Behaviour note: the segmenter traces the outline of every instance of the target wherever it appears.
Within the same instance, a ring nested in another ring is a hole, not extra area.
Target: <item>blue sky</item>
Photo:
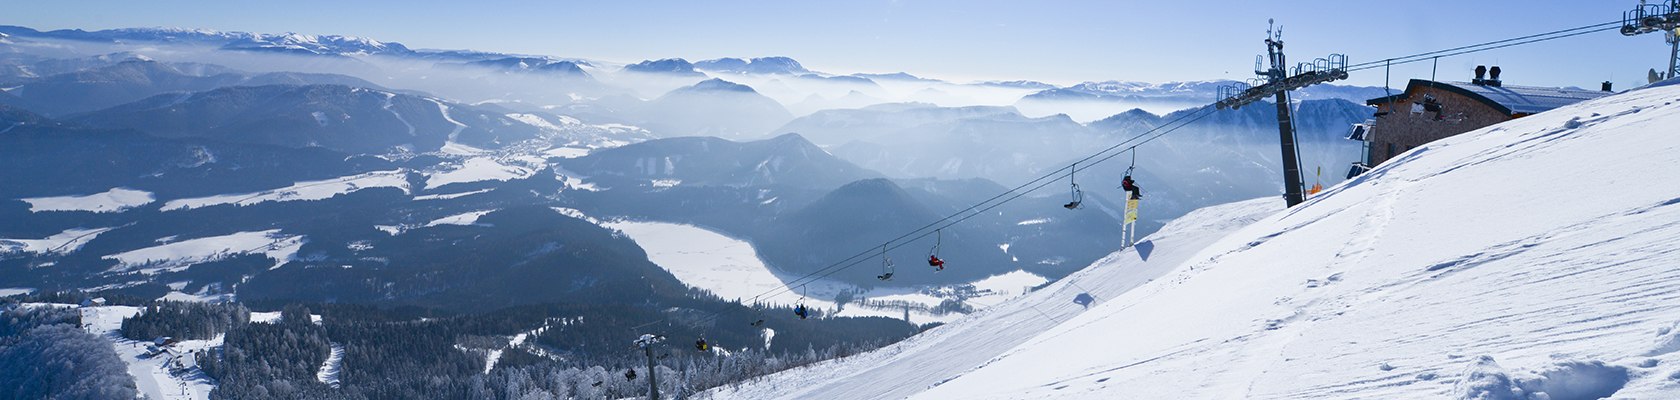
[[[794,1],[613,1],[591,2],[531,1],[288,1],[284,2],[155,0],[0,0],[0,23],[44,29],[166,26],[277,33],[345,34],[403,43],[411,47],[488,50],[631,62],[652,58],[681,57],[691,59],[780,55],[794,57],[812,69],[835,73],[901,71],[958,81],[1031,79],[1063,84],[1094,80],[1168,81],[1250,77],[1254,56],[1262,51],[1267,18],[1276,18],[1284,27],[1290,57],[1298,62],[1338,51],[1360,62],[1611,21],[1637,2],[1630,0],[1532,0],[1379,2],[1311,0],[1289,1],[968,1],[862,0],[838,2]],[[1628,38],[1611,31],[1591,35],[1439,60],[1441,79],[1463,79],[1476,64],[1502,65],[1508,84],[1595,86],[1597,81],[1614,80],[1622,88],[1643,82],[1647,68],[1667,66],[1667,48],[1659,34]],[[1404,78],[1430,76],[1428,63],[1393,69],[1394,85],[1403,85]],[[1381,69],[1354,75],[1352,84],[1383,85]]]

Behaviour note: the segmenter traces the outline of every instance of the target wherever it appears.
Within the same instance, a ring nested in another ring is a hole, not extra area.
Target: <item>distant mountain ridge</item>
[[[722,72],[739,73],[772,74],[799,74],[812,72],[803,67],[798,61],[787,57],[761,57],[748,60],[737,58],[724,58],[700,61],[693,64],[695,68]]]
[[[710,137],[683,137],[653,140],[600,151],[587,156],[560,162],[568,169],[600,179],[622,178],[644,180],[675,180],[684,185],[748,186],[785,185],[808,187],[836,187],[856,180],[881,177],[879,174],[834,157],[797,134],[786,134],[772,138],[747,142],[736,142]]]
[[[451,141],[488,148],[537,137],[542,133],[536,127],[472,107],[424,97],[341,85],[269,85],[226,87],[203,92],[158,95],[144,100],[77,116],[73,121],[99,127],[137,130],[168,138],[196,137],[232,142],[274,145],[288,147],[324,147],[352,153],[383,153],[404,147],[419,151],[437,150]]]
[[[704,74],[695,70],[695,65],[684,59],[680,58],[667,58],[656,60],[647,60],[633,64],[630,64],[623,67],[624,71],[646,73],[671,74],[686,76],[704,76]]]
[[[1128,81],[1083,82],[1072,86],[1047,89],[1025,96],[1022,101],[1041,100],[1178,100],[1210,104],[1216,100],[1218,87],[1239,82],[1228,80],[1208,80],[1155,83]],[[1327,84],[1312,86],[1293,92],[1302,99],[1320,99],[1339,98],[1357,102],[1384,95],[1381,88]]]
[[[649,119],[640,123],[645,127],[663,136],[714,136],[728,139],[747,140],[763,138],[770,134],[772,129],[792,119],[791,113],[781,104],[748,86],[715,78],[671,91],[638,107],[644,117]]]
[[[131,59],[106,66],[49,76],[24,81],[7,92],[26,101],[25,105],[34,111],[50,116],[57,116],[106,108],[164,93],[204,91],[227,86],[287,84],[333,84],[378,89],[382,87],[361,79],[343,75],[310,73],[280,72],[249,75],[222,67],[193,64],[166,63],[141,59]]]
[[[128,28],[88,31],[77,29],[42,31],[20,26],[0,26],[0,33],[16,36],[104,42],[131,41],[152,41],[178,43],[218,45],[224,49],[235,50],[317,55],[378,54],[407,55],[416,53],[402,44],[352,36],[332,35],[313,35],[293,33],[277,34],[265,34],[245,32],[226,32],[202,29],[164,28]]]

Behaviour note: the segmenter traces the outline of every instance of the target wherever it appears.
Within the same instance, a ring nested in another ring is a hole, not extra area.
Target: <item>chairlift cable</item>
[[[1470,49],[1507,43],[1568,33],[1569,35],[1558,37],[1566,37],[1578,34],[1596,32],[1604,30],[1591,30],[1614,25],[1618,30],[1622,20],[1614,21],[1577,27],[1518,37],[1487,42],[1421,53],[1398,57],[1394,57],[1376,61],[1354,64],[1347,67],[1349,71],[1368,69],[1380,64],[1384,64],[1390,61],[1416,59],[1412,61],[1399,62],[1403,64],[1423,60],[1435,55],[1448,56],[1444,54]],[[1586,32],[1574,32],[1582,30],[1590,30]],[[1453,56],[1461,53],[1454,53]]]
[[[883,245],[887,251],[899,248],[913,241],[941,231],[1043,188],[1051,183],[1064,170],[1068,171],[1071,182],[1076,172],[1107,161],[1128,150],[1132,151],[1134,168],[1137,147],[1150,142],[1210,115],[1215,108],[1207,104],[1172,120],[1073,162],[1069,165],[1052,171],[951,214],[889,240]],[[1618,21],[1573,28],[1398,57],[1351,65],[1345,71],[1352,72],[1381,67],[1385,68],[1422,61],[1540,42],[1618,29],[1610,26],[1622,23]],[[796,283],[802,292],[798,304],[802,306],[808,293],[807,284],[853,267],[874,251],[870,249],[840,260],[791,281],[785,285],[762,292],[755,299],[792,292]],[[714,313],[708,318],[717,318],[735,310]],[[1389,92],[1388,83],[1389,72],[1385,71],[1385,92]],[[1088,163],[1084,168],[1079,163]]]

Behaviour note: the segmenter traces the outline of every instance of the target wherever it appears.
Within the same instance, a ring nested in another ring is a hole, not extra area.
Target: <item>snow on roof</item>
[[[1571,88],[1541,87],[1508,85],[1493,86],[1489,85],[1481,85],[1465,82],[1439,82],[1476,94],[1505,107],[1512,113],[1532,114],[1549,110],[1586,100],[1594,99],[1613,94],[1612,92]]]
[[[1432,81],[1421,79],[1412,79],[1408,84],[1406,91],[1398,94],[1367,100],[1367,105],[1375,105],[1405,99],[1413,94],[1415,89],[1421,86],[1435,87],[1455,92],[1479,100],[1492,107],[1508,114],[1533,114],[1584,101],[1615,94],[1614,92],[1599,91],[1576,88],[1543,87],[1510,85],[1483,85],[1467,82]]]

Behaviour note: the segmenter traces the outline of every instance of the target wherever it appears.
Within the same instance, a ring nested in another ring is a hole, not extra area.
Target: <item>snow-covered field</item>
[[[718,389],[712,398],[922,398],[933,399],[1118,398],[1236,398],[1525,399],[1680,398],[1680,241],[1680,143],[1671,138],[1680,124],[1680,86],[1627,93],[1538,114],[1418,147],[1293,209],[1278,213],[1273,200],[1215,207],[1187,215],[1143,242],[1024,298],[874,352],[785,372],[735,389]],[[1186,241],[1172,240],[1184,226],[1209,224],[1208,213],[1249,214],[1261,218],[1234,233]],[[1064,315],[1071,286],[1118,288],[1113,280],[1157,276],[1119,293],[1097,294],[1090,310]],[[1043,320],[1005,319],[1013,310],[1048,307]],[[1091,279],[1110,270],[1135,270],[1123,275]]]
[[[445,200],[458,198],[478,194],[486,193],[494,190],[492,187],[487,189],[483,189],[471,191],[445,194],[437,194],[416,196],[412,199],[416,201],[435,200]]]
[[[528,177],[537,171],[531,167],[502,163],[491,157],[474,157],[466,160],[452,169],[429,174],[426,183],[426,187],[435,188],[454,183],[462,183],[495,180],[496,181],[504,181]]]
[[[481,210],[452,215],[444,217],[429,222],[423,226],[429,227],[443,225],[474,225],[480,217],[481,217],[497,210]]]
[[[155,200],[153,194],[149,192],[124,188],[114,188],[105,192],[81,196],[65,196],[30,198],[18,199],[30,204],[30,212],[61,211],[84,211],[100,213],[107,212],[119,212],[151,203]]]
[[[392,187],[402,189],[406,194],[410,189],[407,180],[407,170],[380,171],[325,180],[298,182],[287,187],[253,193],[220,195],[205,197],[172,200],[164,203],[162,210],[167,211],[191,209],[226,204],[245,206],[272,201],[321,200],[363,189],[378,187]]]
[[[0,288],[0,297],[4,297],[22,294],[27,294],[32,293],[36,290],[32,288]]]
[[[665,269],[689,286],[707,290],[723,298],[749,304],[755,301],[768,304],[793,305],[804,295],[809,295],[805,302],[808,307],[832,311],[840,307],[832,300],[843,291],[858,291],[862,289],[850,284],[828,280],[819,280],[805,284],[803,290],[780,290],[787,288],[784,282],[799,276],[781,276],[759,258],[750,243],[698,227],[673,223],[616,221],[602,225],[623,232],[646,250],[651,261]],[[973,283],[978,289],[992,289],[990,293],[966,300],[974,307],[983,308],[1024,293],[1024,288],[1044,283],[1046,279],[1023,271],[1017,271],[988,278]],[[931,308],[945,299],[924,293],[923,288],[901,287],[878,287],[862,291],[857,298],[880,301],[904,301]],[[836,316],[874,316],[903,318],[905,313],[902,309],[877,309],[849,303]],[[909,312],[913,323],[944,322],[961,318],[961,314],[934,314],[917,310]],[[778,292],[767,297],[755,298],[771,290]]]
[[[227,235],[186,240],[104,256],[103,258],[116,260],[120,263],[112,268],[111,272],[123,272],[137,269],[146,274],[177,270],[194,264],[215,260],[236,254],[261,253],[276,261],[274,269],[292,260],[305,241],[304,236],[279,234],[279,229],[265,231],[239,232]]]
[[[92,229],[80,228],[72,228],[42,239],[12,239],[0,238],[0,254],[20,252],[25,253],[50,254],[65,254],[77,251],[84,245],[99,235],[114,228],[96,228]]]

